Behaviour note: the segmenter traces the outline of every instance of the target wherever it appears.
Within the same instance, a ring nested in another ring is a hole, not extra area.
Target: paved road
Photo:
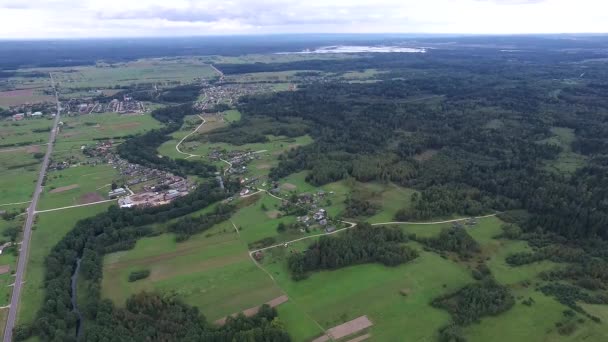
[[[6,342],[11,342],[14,327],[16,322],[20,297],[27,260],[29,246],[35,214],[35,210],[41,193],[44,179],[51,157],[60,119],[60,106],[59,97],[57,92],[52,74],[49,74],[54,92],[57,108],[57,112],[49,138],[48,145],[42,164],[32,199],[31,203],[27,210],[27,218],[24,226],[23,237],[23,241],[21,245],[21,251],[18,259],[17,268],[15,275],[15,284],[13,288],[10,306],[3,341]]]

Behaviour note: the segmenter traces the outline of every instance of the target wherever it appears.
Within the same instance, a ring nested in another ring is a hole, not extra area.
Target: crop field
[[[42,156],[46,149],[46,146],[38,146],[36,147],[12,148],[7,148],[0,151],[0,197],[3,204],[28,201],[31,200],[31,196],[35,186],[35,182],[38,176]]]
[[[240,239],[229,222],[224,222],[211,229],[207,233],[198,235],[183,243],[176,243],[173,234],[165,234],[155,237],[140,239],[133,250],[108,254],[104,259],[104,276],[102,284],[102,296],[112,299],[118,305],[124,305],[124,301],[130,294],[145,290],[153,290],[174,293],[191,305],[199,307],[208,320],[212,321],[242,310],[259,305],[281,295],[281,291],[262,270],[256,267],[248,255],[246,246]],[[134,282],[128,282],[129,272],[148,268],[151,272],[148,278]]]
[[[44,89],[28,88],[30,89],[21,89],[4,91],[0,91],[0,106],[3,107],[15,106],[27,103],[32,103],[53,102],[55,97],[45,94],[41,91]]]
[[[43,297],[44,261],[53,246],[68,232],[73,229],[78,220],[95,215],[104,211],[109,207],[110,203],[104,203],[85,207],[69,209],[46,213],[39,214],[32,235],[29,252],[24,285],[22,291],[18,316],[19,323],[27,323],[33,321],[36,313],[42,304]]]
[[[85,88],[104,88],[118,86],[128,86],[132,84],[178,82],[188,83],[198,79],[210,79],[218,74],[208,65],[196,59],[184,58],[174,59],[145,59],[127,63],[107,64],[99,64],[95,66],[87,66],[53,69],[53,75],[66,91],[72,92],[76,89]]]
[[[51,119],[40,118],[38,119],[28,119],[20,121],[4,121],[0,122],[0,146],[4,149],[7,147],[16,147],[26,145],[39,144],[43,144],[47,143],[52,123]]]
[[[91,114],[65,117],[63,120],[64,124],[60,132],[57,137],[58,142],[90,142],[97,139],[123,137],[140,133],[160,127],[160,123],[148,114],[139,115],[135,114],[129,114],[123,115],[116,113],[105,113],[101,114]]]
[[[107,194],[113,181],[118,181],[120,176],[116,170],[110,165],[106,164],[94,165],[83,165],[56,171],[52,171],[47,174],[47,180],[38,205],[39,210],[49,209],[94,202],[108,199]]]

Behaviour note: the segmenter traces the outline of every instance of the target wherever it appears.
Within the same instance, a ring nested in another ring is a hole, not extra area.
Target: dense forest
[[[408,240],[400,229],[383,227],[377,228],[365,223],[360,223],[347,234],[335,236],[324,236],[307,248],[304,252],[292,254],[288,260],[288,265],[294,279],[299,280],[306,278],[310,272],[325,269],[336,269],[352,265],[367,263],[379,263],[389,266],[396,266],[414,259],[418,256],[417,252],[404,244]]]
[[[210,341],[225,342],[240,341],[263,342],[291,342],[289,335],[280,328],[280,324],[276,324],[277,316],[276,310],[265,305],[261,307],[258,313],[252,317],[238,316],[234,318],[228,318],[226,324],[220,327],[207,323],[197,308],[185,304],[175,298],[168,297],[142,292],[128,299],[124,308],[115,308],[109,300],[102,300],[98,307],[97,318],[94,323],[86,327],[86,341]]]

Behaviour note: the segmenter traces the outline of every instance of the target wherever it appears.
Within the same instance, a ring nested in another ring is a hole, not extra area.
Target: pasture
[[[0,151],[0,197],[3,204],[28,201],[31,200],[31,196],[35,186],[43,155],[47,146],[39,146],[31,147],[13,148],[6,148]]]
[[[84,144],[94,142],[94,140],[116,138],[142,133],[149,130],[161,127],[161,124],[150,115],[108,113],[101,114],[91,114],[72,116],[68,116],[63,119],[64,124],[61,128],[60,132],[57,137],[57,142],[71,142]]]
[[[216,76],[215,71],[208,65],[195,58],[174,58],[170,59],[144,59],[130,62],[109,64],[100,63],[94,66],[84,66],[53,69],[53,75],[63,88],[71,92],[78,89],[97,88],[105,89],[109,87],[120,86],[128,86],[133,84],[152,83],[163,84],[171,82],[188,83],[202,79],[209,79]]]
[[[107,194],[113,181],[120,183],[120,176],[117,171],[110,164],[101,164],[97,165],[82,165],[68,168],[61,170],[48,172],[44,190],[39,201],[38,206],[39,210],[49,209],[94,202],[108,199]]]
[[[0,121],[0,149],[6,149],[10,147],[15,147],[38,144],[47,144],[52,124],[52,120],[49,118],[38,118],[36,119],[27,119],[20,121]]]
[[[102,296],[111,299],[118,305],[123,305],[126,298],[131,294],[144,290],[155,290],[168,293],[174,293],[187,303],[198,307],[208,320],[212,321],[233,313],[255,306],[280,296],[282,292],[263,271],[256,267],[248,255],[246,246],[236,233],[230,222],[223,222],[205,233],[200,234],[183,243],[176,243],[173,234],[165,234],[139,240],[133,250],[113,253],[104,257],[104,275],[102,283]],[[148,278],[134,282],[128,282],[128,275],[132,270],[149,269],[151,273]]]

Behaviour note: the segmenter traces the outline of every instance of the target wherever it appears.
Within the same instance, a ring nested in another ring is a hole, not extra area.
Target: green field
[[[573,129],[561,127],[554,127],[550,130],[555,135],[549,139],[544,141],[545,143],[554,144],[560,146],[562,150],[557,159],[549,162],[547,165],[547,169],[561,173],[573,173],[579,168],[585,165],[587,161],[587,157],[573,151],[572,148],[572,144],[576,138],[575,134]]]
[[[53,120],[45,118],[38,118],[36,119],[28,119],[20,121],[4,121],[0,122],[0,145],[2,149],[9,148],[13,146],[19,146],[39,144],[47,144]]]
[[[128,86],[132,84],[178,82],[188,83],[198,79],[209,79],[216,76],[215,71],[208,65],[195,58],[175,58],[171,59],[145,59],[126,63],[106,64],[99,64],[95,66],[86,66],[49,69],[41,69],[47,71],[52,71],[57,82],[66,90],[85,88],[104,88],[116,86]]]
[[[137,114],[104,113],[102,114],[88,114],[84,115],[70,116],[63,118],[63,125],[57,137],[57,141],[64,143],[70,142],[76,144],[82,144],[91,143],[95,140],[106,138],[113,138],[142,133],[149,130],[161,127],[160,123],[148,114],[141,115]]]
[[[104,259],[104,276],[102,284],[102,295],[113,300],[117,305],[123,305],[126,298],[131,294],[144,290],[154,290],[175,293],[187,303],[199,307],[204,315],[210,320],[215,320],[236,312],[259,305],[281,295],[281,291],[264,272],[257,268],[248,255],[246,245],[240,240],[229,221],[216,226],[207,233],[198,235],[183,243],[176,243],[173,235],[165,234],[155,237],[140,239],[133,250],[108,254]],[[149,278],[132,283],[128,282],[128,275],[132,270],[149,269],[151,273]]]
[[[39,214],[32,234],[25,277],[25,283],[22,290],[18,316],[19,323],[28,323],[33,322],[36,313],[42,304],[43,299],[44,261],[50,252],[53,246],[68,232],[73,229],[78,220],[93,216],[106,210],[109,205],[108,203],[84,207],[69,209],[46,213]]]
[[[101,164],[99,165],[85,165],[72,167],[62,170],[48,172],[44,190],[38,204],[38,210],[50,209],[99,201],[108,199],[107,194],[110,188],[111,183],[120,178],[117,170],[108,164]]]
[[[36,157],[36,152],[41,154],[37,156],[42,158],[47,146],[39,146],[35,147],[26,147],[7,150],[0,152],[0,196],[2,204],[30,201],[38,175],[42,159]]]

